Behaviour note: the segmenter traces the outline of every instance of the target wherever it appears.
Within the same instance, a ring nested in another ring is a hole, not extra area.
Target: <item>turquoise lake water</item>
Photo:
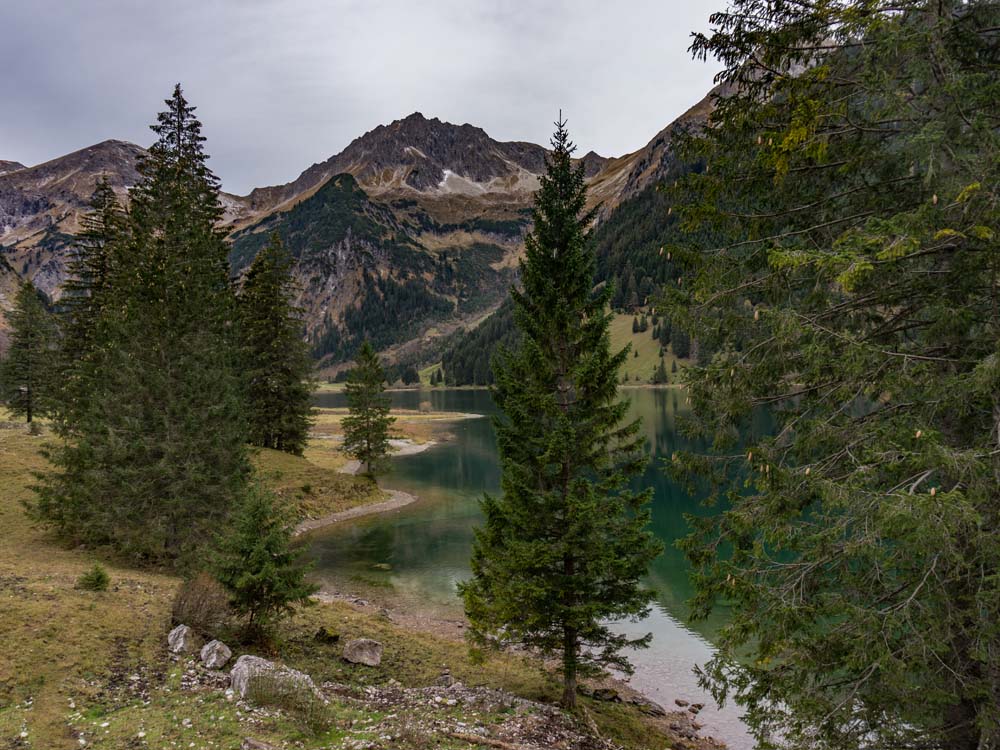
[[[422,453],[392,459],[392,471],[382,481],[383,486],[409,492],[421,498],[418,502],[387,514],[366,517],[318,531],[310,537],[310,550],[317,562],[315,577],[319,583],[335,590],[387,596],[407,608],[442,617],[461,618],[461,607],[454,585],[468,576],[473,527],[482,520],[478,504],[483,492],[497,492],[500,474],[490,415],[496,410],[487,391],[437,389],[392,392],[393,406],[415,410],[425,401],[432,410],[484,415],[448,424],[449,438]],[[651,568],[647,583],[658,592],[651,615],[639,623],[616,623],[616,628],[632,634],[654,633],[650,648],[630,653],[636,672],[630,683],[653,699],[671,708],[675,698],[707,704],[697,720],[705,725],[704,733],[721,738],[736,750],[753,747],[732,704],[721,709],[698,687],[693,668],[711,658],[713,637],[728,615],[721,609],[709,621],[689,623],[685,601],[692,595],[686,560],[673,544],[689,532],[684,514],[706,514],[698,496],[691,496],[665,476],[659,465],[675,451],[695,447],[679,431],[679,420],[688,409],[684,391],[676,388],[624,390],[633,414],[642,418],[651,460],[644,474],[633,482],[636,488],[654,488],[651,529],[665,543],[665,550]],[[317,406],[345,406],[342,393],[318,394]]]

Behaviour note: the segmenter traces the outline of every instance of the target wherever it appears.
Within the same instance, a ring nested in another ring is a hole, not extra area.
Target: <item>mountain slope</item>
[[[370,337],[382,348],[425,339],[481,319],[505,297],[531,221],[532,196],[545,165],[546,149],[538,144],[494,141],[482,128],[445,122],[417,114],[380,126],[352,141],[342,152],[306,169],[291,183],[256,189],[246,196],[222,194],[223,226],[232,238],[234,273],[244,269],[272,231],[278,231],[294,254],[306,332],[316,352],[333,364],[350,356],[361,337]],[[145,152],[141,147],[120,141],[106,141],[34,167],[0,161],[0,256],[13,283],[27,277],[55,301],[65,280],[69,247],[99,177],[106,177],[122,198],[139,178],[136,165]],[[609,249],[601,256],[599,276],[624,288],[630,277],[642,298],[670,275],[657,265],[654,255],[665,207],[652,188],[675,168],[671,140],[678,127],[701,126],[712,106],[707,98],[672,123],[639,151],[611,160],[590,152],[581,158],[598,213],[600,242]]]
[[[673,121],[653,137],[643,148],[615,159],[609,160],[589,184],[589,198],[600,205],[599,219],[606,219],[618,205],[665,180],[671,170],[678,167],[673,150],[673,141],[677,134],[686,129],[697,129],[705,126],[714,108],[714,98],[725,94],[726,88],[721,85],[715,87],[701,100]]]
[[[26,168],[24,167],[26,166],[16,161],[0,160],[0,175]]]
[[[495,303],[511,279],[511,270],[501,264],[508,252],[500,243],[477,243],[469,247],[428,249],[417,240],[434,226],[400,219],[391,206],[371,200],[351,174],[337,175],[288,211],[276,212],[233,234],[232,264],[237,273],[246,267],[273,232],[279,235],[295,259],[294,271],[299,289],[297,304],[305,313],[306,334],[313,345],[315,354],[335,363],[350,356],[365,337],[380,349],[421,334],[431,323],[472,312]]]
[[[537,178],[544,170],[545,148],[530,142],[496,142],[482,129],[468,124],[456,125],[434,118],[428,119],[418,112],[386,125],[381,125],[354,140],[340,153],[307,169],[293,182],[283,185],[256,189],[247,196],[248,203],[254,211],[272,210],[307,194],[336,174],[350,173],[370,195],[379,196],[389,193],[419,193],[435,195],[459,194],[473,196],[492,194],[531,194],[537,187]],[[590,152],[584,159],[589,174],[596,174],[608,160]]]
[[[86,211],[97,180],[107,178],[117,194],[124,196],[128,188],[137,181],[136,161],[145,151],[139,147],[122,141],[109,140],[35,166],[0,174],[0,247],[5,259],[20,277],[32,280],[39,289],[53,299],[58,297],[65,275],[66,248],[73,234],[79,230],[79,218]]]

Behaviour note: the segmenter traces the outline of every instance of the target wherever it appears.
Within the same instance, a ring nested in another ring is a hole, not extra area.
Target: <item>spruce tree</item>
[[[983,750],[1000,746],[1000,311],[997,282],[1000,265],[1000,144],[997,103],[1000,98],[1000,4],[972,0],[806,3],[741,0],[712,18],[712,33],[695,38],[695,53],[716,56],[725,68],[711,127],[682,140],[682,158],[705,165],[671,192],[690,241],[671,249],[684,268],[684,283],[673,292],[673,316],[715,355],[684,371],[695,419],[691,428],[717,449],[713,455],[677,456],[677,475],[709,477],[728,502],[696,525],[684,548],[695,566],[695,614],[705,616],[723,599],[731,619],[717,641],[718,653],[702,674],[717,697],[736,699],[761,746],[815,750],[873,748]],[[766,407],[775,423],[773,436],[736,431]]]
[[[348,377],[345,390],[350,413],[341,422],[344,434],[343,450],[361,463],[366,474],[373,477],[386,466],[390,448],[389,441],[389,431],[395,419],[389,416],[390,398],[385,392],[386,385],[384,368],[370,343],[366,340],[359,349],[355,365]]]
[[[257,255],[247,272],[239,299],[239,312],[242,370],[245,390],[249,440],[251,444],[301,455],[307,441],[310,424],[313,363],[304,339],[299,311],[292,304],[294,289],[291,274],[291,259],[275,232],[268,244]]]
[[[27,280],[19,288],[13,309],[7,314],[10,328],[10,345],[0,365],[0,395],[12,413],[24,417],[28,424],[36,417],[48,414],[53,406],[53,393],[56,387],[58,330],[54,319],[37,289]]]
[[[63,334],[60,341],[60,380],[55,407],[60,429],[66,429],[74,420],[71,410],[88,402],[89,395],[98,385],[89,379],[89,361],[99,343],[98,328],[102,308],[107,302],[108,286],[115,253],[123,239],[126,228],[126,215],[106,177],[97,181],[91,200],[91,211],[81,219],[81,231],[74,244],[60,303],[60,312]]]
[[[97,323],[101,308],[105,301],[114,253],[113,243],[122,240],[126,225],[126,215],[107,178],[99,178],[91,199],[91,211],[81,219],[81,230],[72,247],[67,277],[60,300],[65,336],[61,350],[68,366],[85,357],[94,344]]]
[[[664,360],[663,361],[662,356],[654,373],[653,380],[654,384],[663,384],[669,381]]]
[[[608,666],[630,671],[623,649],[648,645],[650,635],[635,639],[612,632],[609,620],[643,617],[653,596],[639,581],[662,548],[645,529],[651,492],[631,493],[625,484],[645,463],[639,420],[626,421],[628,403],[619,399],[616,381],[629,350],[610,352],[610,286],[594,291],[595,256],[586,232],[593,215],[585,210],[586,194],[583,169],[572,165],[573,146],[561,120],[553,138],[553,150],[535,200],[533,229],[526,239],[526,253],[520,267],[523,291],[511,290],[520,340],[517,350],[502,352],[496,360],[494,398],[501,414],[495,421],[502,470],[501,495],[484,497],[485,525],[476,531],[470,580],[460,586],[474,643],[493,648],[515,643],[561,659],[565,707],[574,708],[578,676]]]
[[[231,606],[236,613],[246,618],[246,632],[252,637],[261,637],[279,619],[292,613],[296,605],[307,603],[317,587],[305,581],[309,566],[303,563],[301,553],[292,548],[292,526],[289,520],[278,508],[272,493],[260,486],[252,486],[240,505],[226,534],[220,538],[215,564],[215,576],[229,594]]]
[[[137,560],[165,562],[190,559],[214,534],[244,490],[249,468],[245,445],[242,396],[236,371],[235,300],[228,274],[227,247],[215,225],[221,214],[218,181],[207,167],[200,124],[178,86],[152,129],[159,136],[139,166],[141,180],[130,192],[127,226],[110,271],[105,299],[95,326],[96,347],[84,366],[83,379],[97,385],[65,426],[66,439],[52,451],[53,470],[42,479],[36,511],[72,539],[109,544]]]

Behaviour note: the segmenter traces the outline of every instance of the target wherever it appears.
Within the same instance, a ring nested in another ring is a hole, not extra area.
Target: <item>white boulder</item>
[[[383,646],[380,642],[370,639],[362,638],[349,641],[345,644],[343,652],[343,658],[349,662],[375,667],[380,665],[383,650]]]
[[[304,673],[256,656],[248,655],[242,655],[236,662],[230,672],[231,687],[242,700],[246,698],[253,679],[257,677],[266,676],[270,679],[302,689],[309,690],[321,701],[326,701],[310,676]]]
[[[181,624],[170,631],[167,638],[168,648],[171,653],[180,654],[188,652],[192,649],[194,634],[191,628],[185,625]]]
[[[222,669],[232,656],[232,652],[225,644],[218,640],[212,640],[201,649],[200,656],[203,665],[209,669]]]

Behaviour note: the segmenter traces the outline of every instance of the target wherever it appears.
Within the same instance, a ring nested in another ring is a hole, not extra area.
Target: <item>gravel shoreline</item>
[[[390,498],[383,502],[359,506],[318,518],[306,520],[298,524],[293,533],[294,537],[336,523],[368,515],[386,512],[400,508],[416,501],[417,497],[411,494],[397,490],[386,490]]]

